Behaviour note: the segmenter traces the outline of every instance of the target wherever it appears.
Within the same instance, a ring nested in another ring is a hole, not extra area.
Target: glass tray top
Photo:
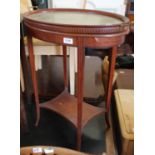
[[[26,17],[26,18],[37,21],[42,22],[53,24],[58,24],[75,25],[85,25],[87,26],[92,25],[96,26],[97,25],[106,25],[104,26],[122,24],[123,22],[122,20],[117,18],[111,17],[107,15],[105,15],[94,13],[82,12],[76,11],[76,12],[71,11],[65,12],[67,11],[40,11],[42,12],[37,12],[30,15]]]

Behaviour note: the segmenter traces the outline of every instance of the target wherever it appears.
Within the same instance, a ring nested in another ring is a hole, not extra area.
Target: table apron
[[[115,46],[119,45],[123,43],[125,39],[125,35],[117,36],[119,35],[113,36],[115,35],[109,36],[96,35],[92,35],[84,36],[86,35],[76,36],[72,35],[63,33],[59,33],[45,30],[42,30],[37,28],[26,26],[26,28],[27,34],[38,39],[45,41],[62,45],[73,46],[80,46],[79,41],[78,43],[79,38],[82,38],[84,42],[84,46],[86,47],[95,48],[106,48]],[[67,41],[68,39],[68,43]]]

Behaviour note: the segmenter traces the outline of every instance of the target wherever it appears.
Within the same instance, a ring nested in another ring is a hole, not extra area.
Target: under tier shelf
[[[62,93],[53,99],[50,100],[41,104],[40,103],[40,108],[42,108],[50,110],[55,112],[62,116],[68,120],[77,128],[77,100],[72,94],[71,96],[66,88]],[[82,117],[82,128],[86,125],[89,120],[99,114],[105,111],[103,108],[96,107],[91,105],[84,102],[82,104],[83,108]]]

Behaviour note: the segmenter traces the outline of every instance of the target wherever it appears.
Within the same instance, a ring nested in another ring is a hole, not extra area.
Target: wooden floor
[[[111,128],[106,131],[106,148],[107,152],[102,154],[103,155],[117,155],[117,153],[114,141],[113,128],[111,121],[110,120],[111,126]]]

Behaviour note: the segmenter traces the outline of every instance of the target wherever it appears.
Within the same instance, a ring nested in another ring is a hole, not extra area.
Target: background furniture
[[[118,75],[115,83],[115,89],[134,89],[134,69],[116,69],[117,75]]]
[[[102,74],[103,72],[102,76],[104,88],[105,92],[107,90],[108,82],[109,67],[109,63],[108,56],[105,56],[102,64]],[[112,82],[112,86],[114,84],[116,79],[117,79],[117,73],[118,72],[114,71],[113,81]]]
[[[20,155],[34,155],[32,154],[42,155],[44,153],[44,149],[47,149],[45,148],[49,149],[49,147],[51,148],[51,146],[29,146],[30,147],[24,147],[20,148]],[[52,145],[53,150],[54,148],[54,153],[50,153],[50,154],[55,155],[88,155],[88,154],[76,151],[73,150],[60,147],[53,147]],[[43,153],[33,153],[33,148],[41,148],[42,152]]]
[[[134,69],[116,69],[117,75],[118,75],[114,85],[114,97],[113,99],[114,103],[112,107],[113,119],[114,128],[117,145],[118,154],[123,155],[133,155],[134,153]]]
[[[134,0],[128,0],[127,11],[127,15],[131,22],[134,22]]]
[[[118,117],[120,132],[120,145],[119,154],[122,155],[133,155],[134,153],[134,90],[130,89],[116,89],[114,93],[115,97],[117,113]]]

